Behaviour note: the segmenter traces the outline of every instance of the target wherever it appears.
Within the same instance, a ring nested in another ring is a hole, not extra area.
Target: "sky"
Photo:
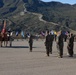
[[[47,2],[56,1],[64,3],[72,4],[76,4],[76,0],[43,0],[41,1]]]

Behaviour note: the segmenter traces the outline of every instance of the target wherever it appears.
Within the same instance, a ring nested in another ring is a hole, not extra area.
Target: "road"
[[[58,55],[56,47],[56,43],[54,41],[53,46],[53,54],[50,54],[50,57],[47,57],[46,54],[46,50],[44,45],[44,41],[40,40],[38,41],[34,41],[33,50],[33,52],[29,52],[29,48],[28,41],[24,40],[23,42],[22,40],[16,41],[16,39],[13,43],[13,45],[10,49],[10,47],[5,48],[7,47],[4,47],[0,48],[0,75],[76,75],[76,45],[74,47],[74,57],[72,58],[73,57],[68,57],[67,52],[67,47],[66,49],[67,43],[64,43],[64,54],[63,58],[58,58],[57,55]],[[74,43],[76,44],[76,42]]]

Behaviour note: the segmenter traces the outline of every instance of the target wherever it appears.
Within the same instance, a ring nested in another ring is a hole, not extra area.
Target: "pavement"
[[[54,41],[53,46],[53,53],[49,55],[51,56],[47,57],[46,55],[46,51],[44,43],[44,40],[35,41],[37,40],[35,40],[33,44],[33,50],[31,53],[29,50],[29,45],[27,40],[25,40],[21,41],[23,40],[15,41],[17,40],[13,41],[12,46],[13,47],[4,47],[0,48],[0,75],[76,75],[76,41],[74,44],[74,57],[68,57],[67,48],[67,43],[64,43],[64,53],[63,58],[58,58],[57,47],[56,49],[56,44]]]

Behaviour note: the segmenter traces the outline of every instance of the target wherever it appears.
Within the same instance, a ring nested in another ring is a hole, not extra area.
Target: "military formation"
[[[66,40],[65,40],[65,36],[63,35],[63,31],[59,31],[57,36],[56,37],[56,42],[57,46],[56,44],[58,52],[58,56],[59,58],[63,58],[63,54],[64,42],[65,41],[67,41],[67,46],[69,57],[73,57],[74,53],[73,51],[74,45],[74,37],[75,37],[72,33],[68,33],[67,36]],[[51,52],[52,55],[52,47],[54,38],[52,34],[51,33],[50,34],[48,30],[47,33],[47,34],[45,42],[46,49],[46,53],[48,57]]]
[[[43,32],[41,33],[43,37],[41,38],[45,37],[45,42],[44,42],[46,49],[46,53],[48,57],[50,53],[51,55],[52,53],[53,41],[56,41],[56,44],[58,52],[58,57],[63,58],[63,51],[64,45],[64,41],[67,41],[67,45],[68,53],[70,57],[73,57],[74,53],[73,49],[74,47],[74,37],[75,37],[72,33],[68,32],[67,32],[65,36],[62,30],[61,30],[58,32],[57,33],[52,31],[47,30],[46,32],[46,36]],[[8,42],[9,40],[10,42],[10,48],[12,44],[11,39],[11,34],[12,30],[9,28],[7,32],[6,29],[6,21],[4,21],[4,25],[2,31],[0,33],[0,45],[2,48],[2,44],[4,40],[4,45],[7,46]],[[29,46],[30,52],[32,52],[33,44],[33,35],[30,34],[29,37]],[[24,38],[24,34],[22,30],[22,35]],[[18,36],[18,32],[17,31],[16,36]],[[38,38],[37,39],[38,41]]]
[[[72,33],[68,32],[65,36],[63,33],[63,31],[59,31],[56,36],[51,33],[50,31],[46,31],[45,41],[44,44],[46,48],[46,53],[49,58],[50,53],[51,55],[52,53],[53,41],[57,42],[56,43],[57,50],[58,52],[58,56],[59,58],[63,58],[63,53],[64,49],[63,51],[64,47],[64,42],[67,42],[67,48],[69,56],[69,57],[73,57],[74,53],[73,49],[74,47],[74,37],[75,37]],[[34,36],[30,35],[29,40],[29,46],[30,52],[32,52],[33,42],[33,37]]]
[[[73,49],[74,47],[74,37],[75,37],[72,33],[68,33],[67,36],[64,36],[63,31],[60,31],[56,34],[58,35],[53,35],[50,31],[46,31],[45,40],[44,44],[46,48],[46,53],[49,58],[49,54],[52,54],[53,41],[57,42],[56,43],[57,50],[58,52],[58,56],[59,58],[63,58],[63,53],[64,49],[63,51],[64,47],[64,43],[66,40],[67,44],[67,48],[69,56],[69,57],[73,57],[74,53]],[[4,36],[7,35],[6,32],[7,34],[6,30],[3,29],[1,33],[0,31],[0,45],[2,48],[2,42],[5,41],[4,43],[6,47],[9,39],[10,41],[11,36],[10,32],[11,34],[11,29],[8,30],[8,35],[10,36]],[[29,49],[31,53],[33,49],[33,39],[34,39],[33,35],[29,35],[29,39],[28,44],[29,42]],[[11,44],[10,42],[10,46],[11,48]],[[2,35],[3,35],[3,36],[2,37]],[[37,38],[37,40],[38,40],[38,39]]]

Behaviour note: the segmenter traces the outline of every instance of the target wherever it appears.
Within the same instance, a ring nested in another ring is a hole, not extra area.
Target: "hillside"
[[[22,30],[22,29],[26,31],[38,32],[43,31],[47,29],[51,30],[52,29],[57,29],[55,30],[63,29],[67,29],[66,27],[70,28],[71,29],[76,30],[76,5],[62,4],[64,3],[56,2],[44,2],[40,0],[0,0],[0,16],[1,20],[3,17],[3,19],[7,18],[9,20],[10,24],[8,22],[7,28],[10,27],[12,27],[13,30],[19,29]]]
[[[21,29],[27,32],[36,32],[41,33],[39,32],[44,31],[48,29],[50,30],[54,29],[57,30],[61,27],[48,22],[45,23],[44,21],[40,21],[38,15],[41,16],[38,14],[31,13],[27,13],[23,15],[18,14],[8,19],[13,20],[13,23],[15,23],[10,26],[13,27],[13,30],[17,29]]]
[[[29,6],[29,4],[26,3],[25,5],[28,11],[39,13],[43,14],[43,19],[50,22],[51,21],[51,22],[59,23],[60,24],[65,26],[68,26],[68,27],[73,29],[76,30],[76,26],[75,26],[76,25],[76,5],[70,5],[70,4],[63,4],[59,2],[54,2],[53,0],[52,2],[47,2],[45,3],[45,2],[43,2],[42,1],[36,4],[36,3],[33,2],[33,4],[31,4],[31,6]],[[66,23],[68,23],[66,24]],[[67,25],[68,24],[68,25]]]

